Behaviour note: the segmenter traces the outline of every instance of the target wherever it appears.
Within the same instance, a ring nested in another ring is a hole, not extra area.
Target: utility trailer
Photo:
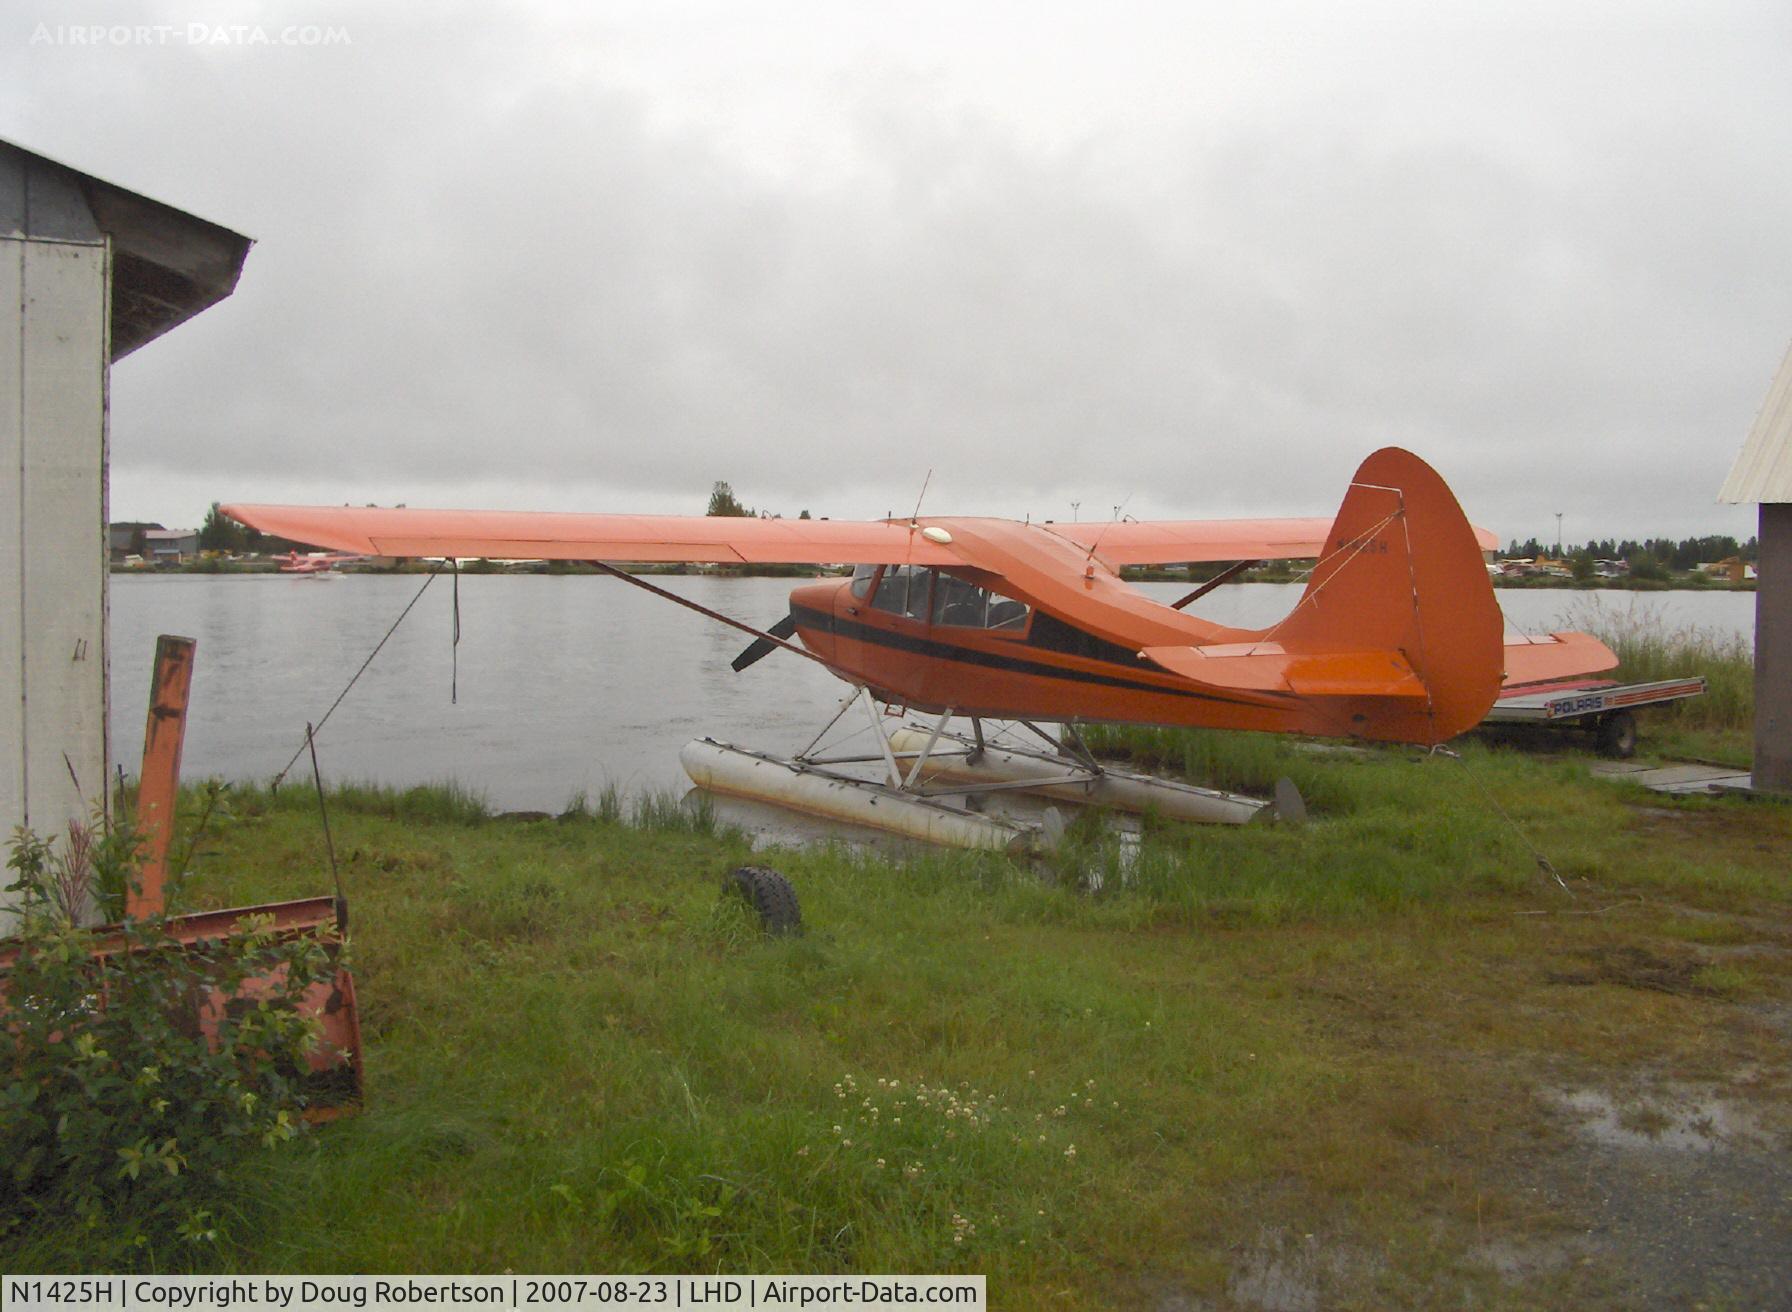
[[[1591,732],[1601,754],[1620,759],[1634,755],[1637,743],[1636,709],[1684,700],[1705,693],[1708,684],[1702,675],[1684,678],[1627,684],[1611,680],[1585,679],[1529,683],[1505,689],[1483,721],[1483,725],[1573,728]]]

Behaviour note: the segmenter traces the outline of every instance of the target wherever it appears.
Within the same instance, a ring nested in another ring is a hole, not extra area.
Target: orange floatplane
[[[802,651],[866,695],[890,706],[938,715],[970,718],[980,747],[983,718],[1060,723],[1071,737],[1054,743],[1080,768],[1094,765],[1073,739],[1075,724],[1106,721],[1283,732],[1436,745],[1480,723],[1507,678],[1526,683],[1559,667],[1585,673],[1611,667],[1616,658],[1591,636],[1566,633],[1508,648],[1482,555],[1495,539],[1471,526],[1445,482],[1418,456],[1388,447],[1362,462],[1334,519],[1049,523],[934,515],[879,522],[233,505],[225,513],[264,532],[345,552],[392,557],[479,557],[610,561],[833,564],[857,566],[852,578],[797,587],[786,619],[765,632],[719,615],[757,638],[735,663],[737,671],[779,646]],[[1121,580],[1122,566],[1224,561],[1236,564],[1316,558],[1301,599],[1283,620],[1259,631],[1213,624],[1183,610],[1205,587],[1168,606]],[[921,769],[900,769],[886,749],[893,784],[915,786]]]

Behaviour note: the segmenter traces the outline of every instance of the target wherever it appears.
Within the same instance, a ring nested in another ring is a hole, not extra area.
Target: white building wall
[[[108,793],[106,614],[106,468],[110,250],[72,187],[53,191],[35,179],[25,223],[0,224],[0,593],[0,743],[0,834],[22,823],[47,836],[105,804]],[[56,236],[33,235],[48,226]]]
[[[24,240],[0,238],[0,828],[6,836],[24,817],[24,786],[23,510],[22,390],[20,377],[23,329]]]

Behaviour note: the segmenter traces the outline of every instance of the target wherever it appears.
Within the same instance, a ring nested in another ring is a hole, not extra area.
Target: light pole
[[[1562,557],[1563,551],[1562,522],[1564,512],[1556,512],[1556,517],[1558,521],[1558,530],[1557,553],[1558,560]]]
[[[1080,501],[1073,500],[1070,504],[1073,512],[1073,522],[1077,522],[1077,518],[1080,505]]]

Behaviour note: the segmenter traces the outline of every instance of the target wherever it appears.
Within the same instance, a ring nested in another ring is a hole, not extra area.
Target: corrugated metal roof
[[[95,244],[111,238],[110,350],[114,362],[232,293],[252,241],[247,237],[62,164],[0,138],[0,240],[9,237]]]
[[[1718,501],[1732,503],[1792,503],[1792,348],[1789,349],[1768,391],[1767,396],[1718,496]]]

